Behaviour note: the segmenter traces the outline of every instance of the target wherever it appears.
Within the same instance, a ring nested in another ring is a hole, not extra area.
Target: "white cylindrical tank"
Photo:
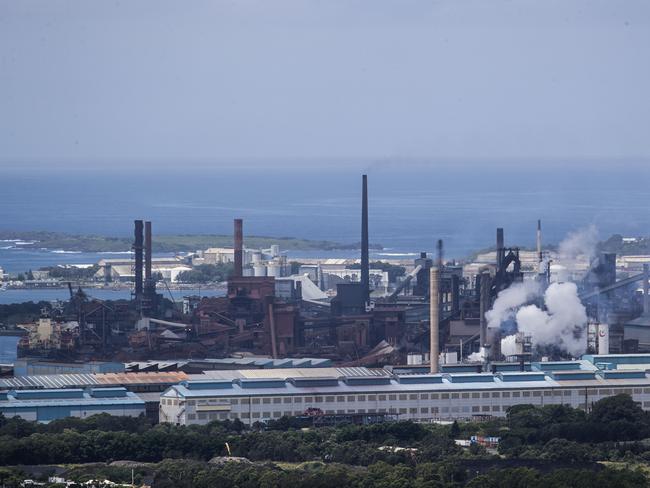
[[[262,260],[262,253],[260,252],[254,252],[252,255],[251,260],[253,264],[257,264],[261,262]]]
[[[598,324],[598,353],[602,355],[609,354],[609,324]]]
[[[423,357],[421,353],[408,353],[407,356],[407,365],[421,365],[423,362]]]
[[[270,250],[271,248],[271,254],[273,258],[279,257],[280,255],[280,246],[276,244],[277,245],[271,245]]]
[[[261,277],[266,276],[266,272],[267,270],[265,265],[263,264],[258,263],[253,266],[254,274],[254,276],[259,277]]]
[[[458,362],[458,353],[454,351],[452,352],[447,352],[443,353],[443,364],[457,364]]]
[[[267,264],[267,276],[280,277],[281,275],[281,265],[278,263],[272,262]]]

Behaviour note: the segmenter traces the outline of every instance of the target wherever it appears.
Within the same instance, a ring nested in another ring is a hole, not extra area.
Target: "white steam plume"
[[[577,286],[573,283],[553,283],[547,289],[544,296],[547,311],[542,310],[533,304],[520,308],[516,314],[517,328],[526,335],[530,335],[533,343],[539,345],[554,345],[575,356],[584,352],[586,348],[586,342],[584,335],[587,324],[587,317],[585,309],[578,296]]]
[[[467,360],[470,362],[483,362],[485,358],[484,357],[483,351],[479,351],[481,352],[476,352],[472,353],[467,356]]]
[[[581,257],[589,259],[593,258],[596,254],[596,248],[598,241],[598,228],[593,224],[589,226],[570,233],[567,236],[558,246],[560,259],[564,262],[571,262],[576,260]]]
[[[487,326],[493,328],[499,328],[503,322],[514,317],[517,309],[539,295],[540,291],[538,282],[528,280],[519,283],[515,283],[508,288],[499,293],[493,305],[492,309],[486,312]]]
[[[503,355],[507,356],[511,356],[517,354],[516,337],[516,333],[505,337],[501,339],[501,351]]]

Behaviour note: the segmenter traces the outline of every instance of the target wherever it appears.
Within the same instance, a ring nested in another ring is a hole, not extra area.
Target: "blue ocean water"
[[[21,230],[47,230],[122,236],[131,236],[133,218],[152,219],[155,233],[231,233],[233,217],[244,218],[244,234],[300,237],[354,243],[360,240],[360,171],[330,170],[324,164],[321,170],[273,170],[225,171],[166,169],[157,168],[151,171],[4,171],[0,207],[0,229]],[[525,246],[534,245],[536,220],[542,218],[545,241],[557,243],[570,231],[594,223],[604,238],[615,232],[627,235],[650,235],[650,168],[629,170],[615,166],[573,169],[536,165],[534,171],[526,167],[484,168],[480,166],[448,167],[437,171],[409,166],[383,168],[379,165],[369,167],[370,241],[384,245],[384,254],[433,251],[437,239],[443,238],[447,257],[460,257],[493,244],[496,226],[505,227],[506,244]],[[18,258],[21,268],[27,262],[33,262],[32,268],[56,262],[94,262],[96,256],[25,252],[21,255],[0,251],[0,266],[12,271]],[[352,250],[327,254],[344,257],[358,254]]]

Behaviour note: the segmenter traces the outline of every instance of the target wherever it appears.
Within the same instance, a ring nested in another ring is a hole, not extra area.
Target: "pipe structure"
[[[134,243],[133,248],[135,255],[134,273],[135,287],[134,293],[136,300],[141,298],[143,291],[143,220],[134,220]]]
[[[367,179],[367,175],[362,175],[362,217],[361,240],[361,280],[364,302],[369,303],[370,291],[369,268],[369,241],[368,218],[368,200]]]
[[[483,271],[480,275],[480,348],[485,348],[487,341],[487,323],[486,314],[489,309],[491,278],[489,272]]]
[[[439,271],[436,265],[430,269],[430,371],[433,375],[439,372],[439,288]]]
[[[243,277],[243,223],[242,219],[234,219],[234,266],[233,277]]]
[[[417,265],[406,277],[394,291],[389,295],[389,299],[395,299],[409,284],[417,275],[423,267],[422,265]]]

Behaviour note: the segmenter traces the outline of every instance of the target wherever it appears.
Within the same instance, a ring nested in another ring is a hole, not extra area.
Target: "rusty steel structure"
[[[234,219],[234,264],[233,277],[243,277],[243,223],[242,219]]]

